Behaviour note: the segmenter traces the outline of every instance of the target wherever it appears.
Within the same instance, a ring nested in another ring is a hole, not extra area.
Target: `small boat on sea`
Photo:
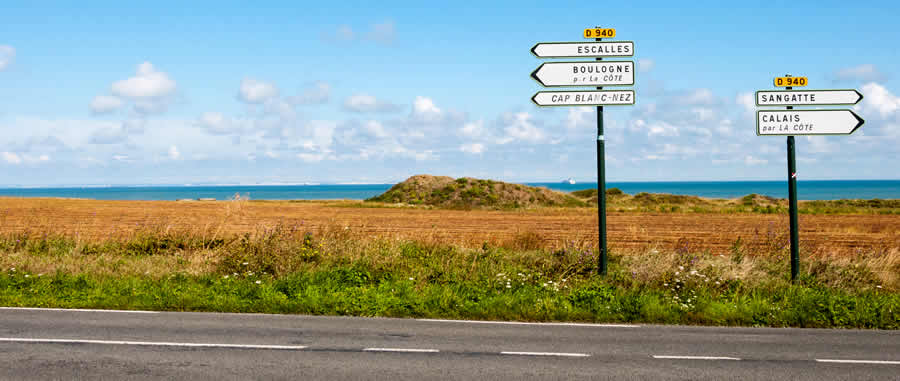
[[[561,182],[565,184],[569,184],[571,185],[576,184],[575,180],[574,179],[570,177],[563,181]]]

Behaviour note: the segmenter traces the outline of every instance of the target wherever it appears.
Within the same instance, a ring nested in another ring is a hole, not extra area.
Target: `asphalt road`
[[[884,331],[565,324],[537,324],[244,314],[160,313],[0,308],[0,379],[380,379],[482,379],[486,380],[565,379],[611,379],[812,380],[853,379],[900,380],[900,332]]]

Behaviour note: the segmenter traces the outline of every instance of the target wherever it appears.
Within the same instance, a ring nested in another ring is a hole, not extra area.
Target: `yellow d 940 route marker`
[[[774,80],[774,85],[777,87],[800,87],[807,86],[808,82],[807,77],[776,77]]]
[[[585,29],[583,34],[584,38],[614,38],[616,35],[616,30],[613,28],[588,28],[590,29]]]

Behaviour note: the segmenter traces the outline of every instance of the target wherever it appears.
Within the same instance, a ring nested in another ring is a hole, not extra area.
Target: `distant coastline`
[[[237,193],[255,200],[326,200],[341,199],[362,200],[382,193],[395,184],[363,184],[359,183],[325,184],[304,183],[284,184],[266,183],[268,184],[162,185],[98,185],[43,187],[0,187],[0,197],[42,197],[109,200],[166,200],[212,198],[219,200],[229,199]],[[683,182],[608,182],[607,188],[616,187],[629,194],[636,194],[641,192],[686,195],[713,198],[737,198],[753,193],[778,198],[787,198],[786,181],[687,181]],[[798,182],[799,200],[872,199],[900,199],[900,180],[809,180]],[[598,183],[577,181],[574,185],[559,181],[522,183],[526,185],[546,187],[550,189],[565,192],[595,188]]]

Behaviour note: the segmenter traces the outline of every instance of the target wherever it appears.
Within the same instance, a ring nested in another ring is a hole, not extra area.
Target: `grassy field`
[[[577,238],[549,242],[534,231],[521,231],[499,240],[476,242],[426,232],[417,236],[379,235],[351,225],[333,222],[314,226],[287,220],[234,229],[254,205],[236,201],[214,204],[221,212],[218,222],[185,226],[177,223],[149,224],[104,235],[89,235],[50,225],[37,229],[9,229],[0,233],[0,305],[17,306],[282,313],[545,321],[632,322],[676,324],[867,328],[900,329],[900,249],[890,241],[875,243],[852,253],[801,250],[801,277],[797,283],[790,283],[785,237],[776,234],[753,242],[739,238],[730,242],[725,250],[712,250],[701,241],[683,237],[673,245],[652,245],[613,249],[609,276],[595,275],[596,249],[592,240]],[[476,221],[493,212],[461,212]],[[127,203],[112,203],[121,209]],[[395,211],[376,208],[369,211]]]
[[[120,201],[0,198],[0,234],[55,234],[76,237],[84,241],[122,239],[147,230],[167,230],[189,231],[221,237],[252,233],[262,227],[280,224],[314,231],[335,225],[349,228],[368,238],[395,238],[409,240],[435,239],[455,246],[478,248],[485,242],[500,247],[524,234],[531,235],[549,249],[563,247],[571,241],[596,242],[597,209],[584,207],[550,207],[510,210],[452,210],[423,206],[398,205],[356,201],[308,201],[300,202],[239,200],[210,202]],[[727,253],[739,238],[744,246],[760,248],[785,245],[787,241],[788,219],[786,213],[723,213],[618,211],[611,209],[608,218],[608,235],[613,248],[625,252],[640,252],[653,249],[674,250],[682,240],[688,240],[697,251],[708,250],[716,254]],[[882,247],[900,248],[900,214],[859,213],[855,214],[800,214],[800,245],[808,255],[853,255]]]

